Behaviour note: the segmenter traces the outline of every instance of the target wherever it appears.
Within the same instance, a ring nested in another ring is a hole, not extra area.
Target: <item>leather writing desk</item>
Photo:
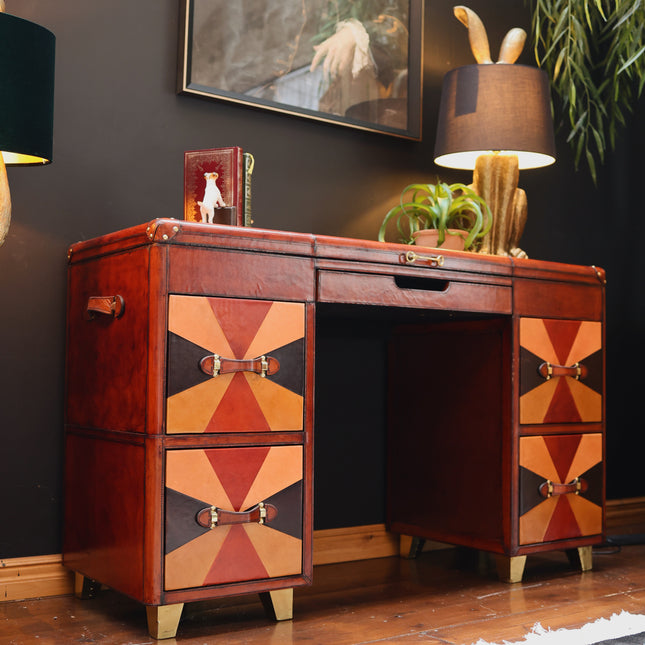
[[[84,595],[96,580],[147,605],[150,634],[158,638],[174,636],[184,602],[257,591],[278,619],[291,617],[292,588],[312,582],[314,383],[316,317],[358,311],[367,320],[386,320],[389,351],[387,524],[407,542],[429,538],[497,553],[504,579],[520,581],[526,554],[561,548],[590,568],[591,545],[602,541],[604,518],[604,273],[596,268],[469,254],[330,237],[189,223],[178,220],[159,220],[71,246],[69,253],[64,563],[77,573],[77,594]],[[360,380],[360,360],[352,360],[356,378]]]

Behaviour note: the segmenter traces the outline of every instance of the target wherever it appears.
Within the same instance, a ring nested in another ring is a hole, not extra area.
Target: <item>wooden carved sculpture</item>
[[[517,246],[525,226],[527,214],[527,201],[525,192],[518,187],[519,171],[517,156],[497,153],[479,155],[474,171],[472,187],[487,203],[493,214],[493,226],[484,239],[480,251],[484,253],[517,257],[527,257],[526,253]],[[472,10],[464,6],[454,6],[454,14],[468,29],[469,41],[472,52],[478,64],[493,64],[486,30],[479,16]],[[506,34],[501,45],[497,64],[513,64],[519,56],[526,40],[526,32],[520,28],[513,28]]]
[[[470,47],[478,64],[492,64],[488,39],[486,30],[479,16],[472,10],[464,6],[455,6],[453,10],[458,20],[468,28]],[[525,31],[520,28],[512,28],[503,39],[498,58],[498,63],[512,64],[517,60],[523,48],[527,36]]]

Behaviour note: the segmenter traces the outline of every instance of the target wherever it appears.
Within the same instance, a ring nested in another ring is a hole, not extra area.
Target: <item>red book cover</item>
[[[184,158],[184,186],[185,190],[184,209],[184,219],[188,221],[209,223],[228,224],[243,226],[245,222],[244,156],[241,147],[225,147],[204,150],[186,151]]]

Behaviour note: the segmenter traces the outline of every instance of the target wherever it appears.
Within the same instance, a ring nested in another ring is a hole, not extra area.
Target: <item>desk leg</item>
[[[151,637],[157,639],[175,638],[177,632],[184,604],[185,603],[179,603],[175,604],[158,606],[146,606],[148,629]]]
[[[567,550],[566,553],[572,567],[576,568],[583,572],[592,570],[592,559],[593,551],[592,546],[581,547]]]
[[[263,605],[268,615],[273,619],[279,621],[293,619],[293,588],[259,593]]]
[[[90,578],[85,577],[82,573],[75,572],[74,593],[77,598],[85,600],[96,597],[101,587],[100,583]]]
[[[503,582],[513,583],[517,583],[522,581],[523,574],[527,556],[512,556],[495,555],[498,575]]]
[[[416,559],[421,552],[425,543],[425,539],[406,535],[400,535],[399,548],[400,557],[407,559]]]

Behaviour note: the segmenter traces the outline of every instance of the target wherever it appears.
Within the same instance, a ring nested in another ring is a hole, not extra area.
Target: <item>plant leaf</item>
[[[645,45],[628,60],[624,63],[618,71],[617,74],[620,74],[629,68],[645,51]]]

